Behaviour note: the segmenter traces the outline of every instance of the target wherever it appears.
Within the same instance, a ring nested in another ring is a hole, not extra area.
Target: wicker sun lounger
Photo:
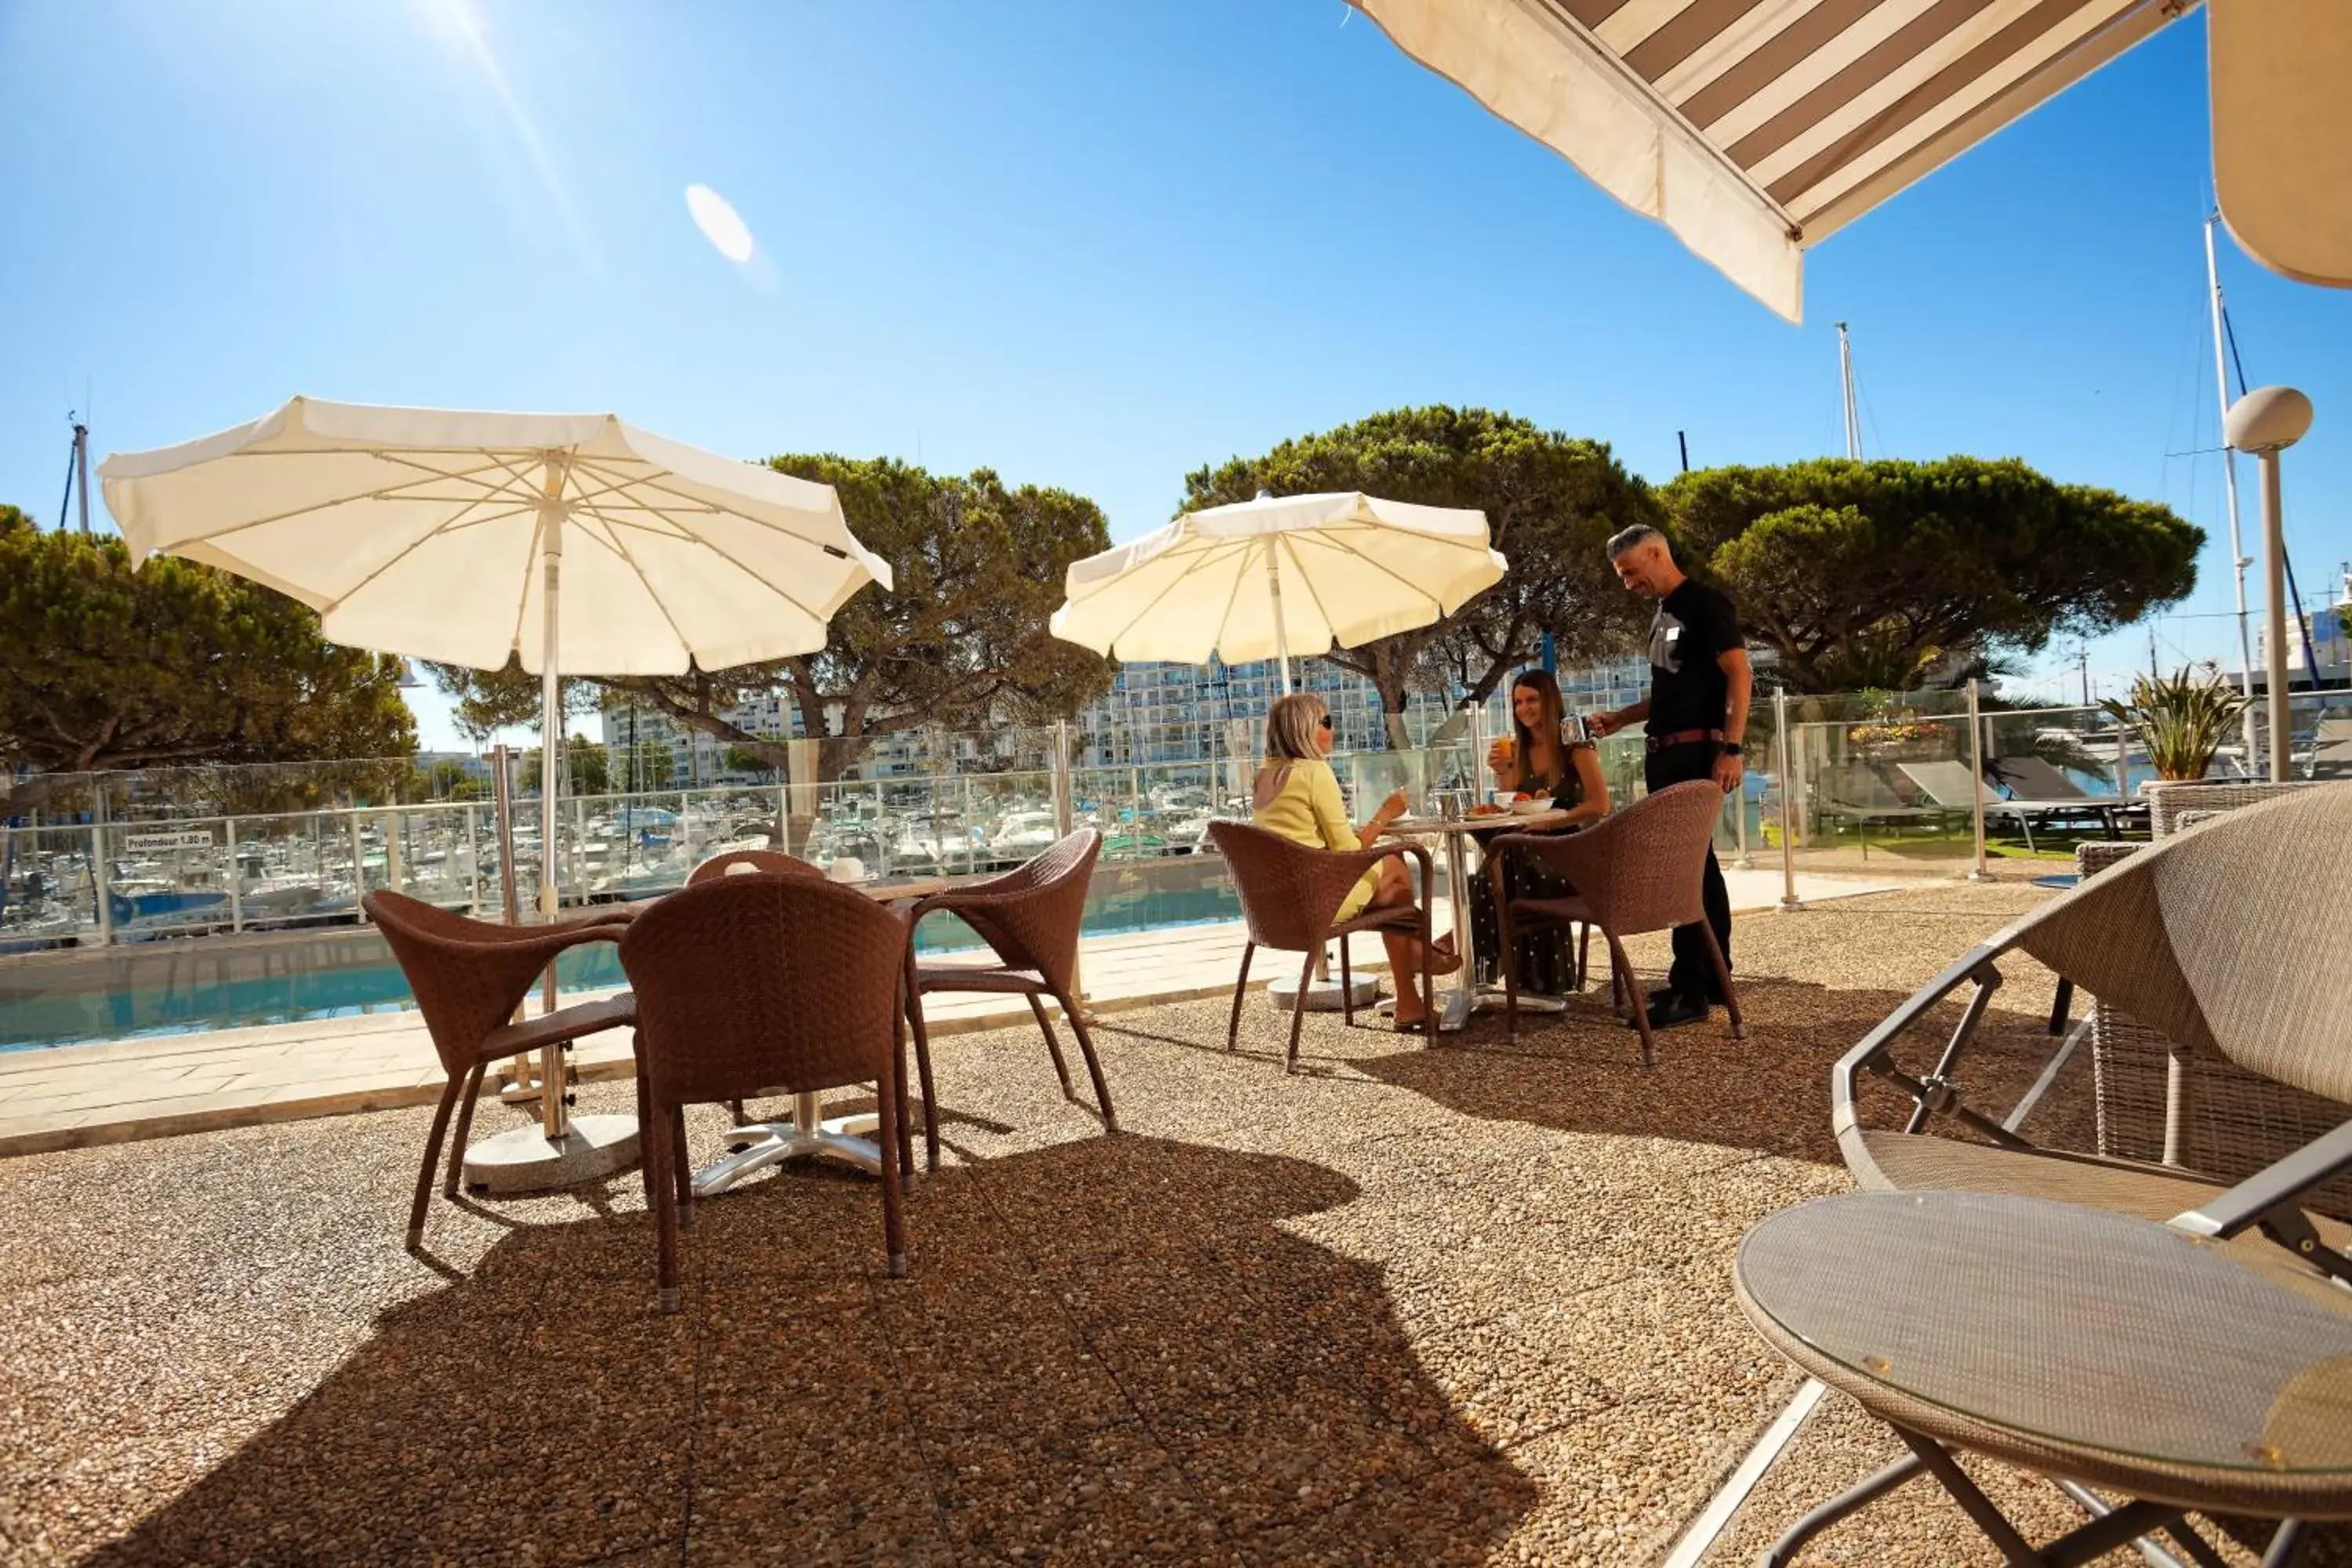
[[[1962,957],[1899,1007],[1836,1066],[1832,1085],[1833,1127],[1845,1160],[1864,1188],[1914,1193],[1933,1189],[2045,1200],[2158,1222],[2214,1243],[2246,1274],[2338,1313],[2352,1314],[2352,1227],[2317,1213],[2352,1163],[2352,965],[2343,963],[2352,916],[2336,892],[2352,873],[2352,786],[2313,787],[2233,813],[2121,859]],[[2031,955],[2165,1040],[2171,1082],[2165,1164],[2041,1147],[1965,1099],[1960,1079],[1967,1050],[2000,983],[2000,963],[2015,952]],[[2318,1111],[2284,1153],[2253,1153],[2254,1138],[2213,1075],[2212,1063],[2303,1099]],[[2268,1484],[2256,1464],[2235,1492],[2200,1491],[2188,1507],[2230,1507],[2261,1517],[2336,1517]],[[1894,1050],[1906,1033],[1965,987],[1970,991],[1949,1040],[1924,1072],[1898,1064]],[[1894,1086],[1913,1103],[1900,1130],[1864,1125],[1860,1089],[1865,1073]],[[2095,1463],[2058,1443],[2038,1463],[2053,1475],[2100,1479]],[[1908,1477],[1886,1471],[1831,1508],[1850,1511]],[[2146,1478],[2139,1497],[2188,1496]],[[1962,1136],[1929,1133],[1937,1118]],[[2069,1396],[2093,1400],[2101,1391],[2083,1386]]]

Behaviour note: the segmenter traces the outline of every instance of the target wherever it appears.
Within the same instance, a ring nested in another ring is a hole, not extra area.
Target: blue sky
[[[2195,598],[2155,627],[2165,665],[2234,647],[2218,458],[2180,454],[2218,443],[2199,223],[2210,195],[2201,19],[2191,17],[1809,254],[1807,325],[1792,329],[1392,46],[1337,0],[1203,0],[1197,5],[624,4],[617,0],[0,1],[0,180],[12,216],[0,260],[0,498],[54,519],[66,465],[66,410],[92,397],[98,452],[163,445],[250,418],[297,393],[355,401],[603,411],[724,453],[835,448],[1066,486],[1097,499],[1124,539],[1167,520],[1187,469],[1404,402],[1485,403],[1612,444],[1635,471],[1667,479],[1685,429],[1694,463],[1783,461],[1839,447],[1834,320],[1853,323],[1870,456],[2001,455],[2174,505],[2213,533]],[[2318,407],[2314,434],[2288,458],[2289,538],[2306,597],[2328,594],[2352,545],[2352,298],[2276,279],[2227,245],[2221,263],[2251,376],[2302,385]],[[684,190],[701,183],[731,201],[761,247],[749,268],[724,259],[689,221]],[[2144,628],[2092,646],[2095,681],[2147,662]],[[427,700],[426,742],[453,738]]]

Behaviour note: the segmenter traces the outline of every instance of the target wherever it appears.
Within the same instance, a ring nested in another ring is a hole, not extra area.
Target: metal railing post
[[[114,939],[110,882],[107,871],[105,850],[105,836],[107,817],[103,780],[93,776],[90,874],[100,945],[110,945]]]
[[[1988,868],[1985,804],[1985,760],[1984,731],[1979,710],[1979,681],[1972,677],[1967,686],[1967,708],[1969,723],[1970,768],[1972,778],[1973,868],[1967,875],[1968,881],[1983,882],[1994,880]]]
[[[1746,778],[1744,769],[1741,780],[1730,797],[1735,816],[1736,856],[1731,868],[1745,871],[1756,868],[1749,849],[1748,824]]]
[[[243,928],[241,903],[241,886],[236,852],[236,822],[235,817],[224,818],[225,848],[226,866],[226,874],[231,919],[232,934],[240,934]]]
[[[356,809],[347,811],[348,833],[352,856],[356,915],[361,924],[369,923],[363,900],[366,889],[364,878],[363,844],[360,821],[361,813]]]
[[[478,813],[477,806],[469,803],[464,808],[465,846],[467,861],[468,906],[470,914],[478,919],[481,911],[481,880],[479,860]]]
[[[1804,908],[1797,894],[1793,862],[1795,781],[1793,777],[1786,688],[1776,688],[1774,694],[1776,737],[1776,758],[1780,782],[1783,890],[1778,908],[1783,911],[1798,911]]]

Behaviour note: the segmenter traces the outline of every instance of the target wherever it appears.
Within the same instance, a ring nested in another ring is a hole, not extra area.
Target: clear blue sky
[[[1853,322],[1871,455],[2019,454],[2053,474],[2168,501],[2213,533],[2195,599],[2157,626],[2165,664],[2232,646],[2218,458],[2167,456],[2218,442],[2199,227],[2210,180],[2200,17],[2178,26],[1810,254],[1807,326],[1791,329],[1330,0],[1203,0],[1197,4],[622,4],[615,0],[0,0],[0,173],[10,237],[0,251],[0,498],[54,518],[68,446],[65,412],[93,388],[98,452],[159,446],[248,419],[298,392],[352,401],[618,412],[636,423],[732,455],[832,448],[1062,485],[1096,497],[1123,539],[1166,521],[1188,468],[1405,402],[1484,403],[1610,442],[1637,472],[1667,479],[1685,429],[1694,463],[1783,461],[1840,444],[1833,320]],[[2286,282],[2225,247],[2222,268],[2252,379],[2299,384],[2318,405],[2314,434],[2289,457],[2289,535],[2306,597],[2326,595],[2352,542],[2352,297]],[[761,246],[749,268],[726,261],[690,222],[683,192],[701,183],[727,196]],[[2093,646],[2095,679],[2147,661],[2144,629]],[[452,743],[445,717],[425,702],[426,743]]]

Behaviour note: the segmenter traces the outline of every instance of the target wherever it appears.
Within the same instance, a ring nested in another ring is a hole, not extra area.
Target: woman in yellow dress
[[[1346,851],[1372,847],[1408,806],[1405,790],[1392,792],[1360,831],[1349,822],[1338,780],[1327,759],[1333,742],[1332,722],[1326,703],[1311,694],[1295,693],[1278,700],[1268,711],[1265,762],[1255,781],[1253,825],[1311,847]],[[1400,1032],[1420,1032],[1427,1011],[1415,979],[1422,963],[1419,941],[1408,935],[1381,932],[1396,992],[1395,1024]],[[1411,879],[1400,858],[1391,857],[1368,870],[1343,900],[1335,921],[1352,920],[1369,908],[1410,906],[1414,901]],[[1433,943],[1432,969],[1440,974],[1460,966],[1450,936]]]

